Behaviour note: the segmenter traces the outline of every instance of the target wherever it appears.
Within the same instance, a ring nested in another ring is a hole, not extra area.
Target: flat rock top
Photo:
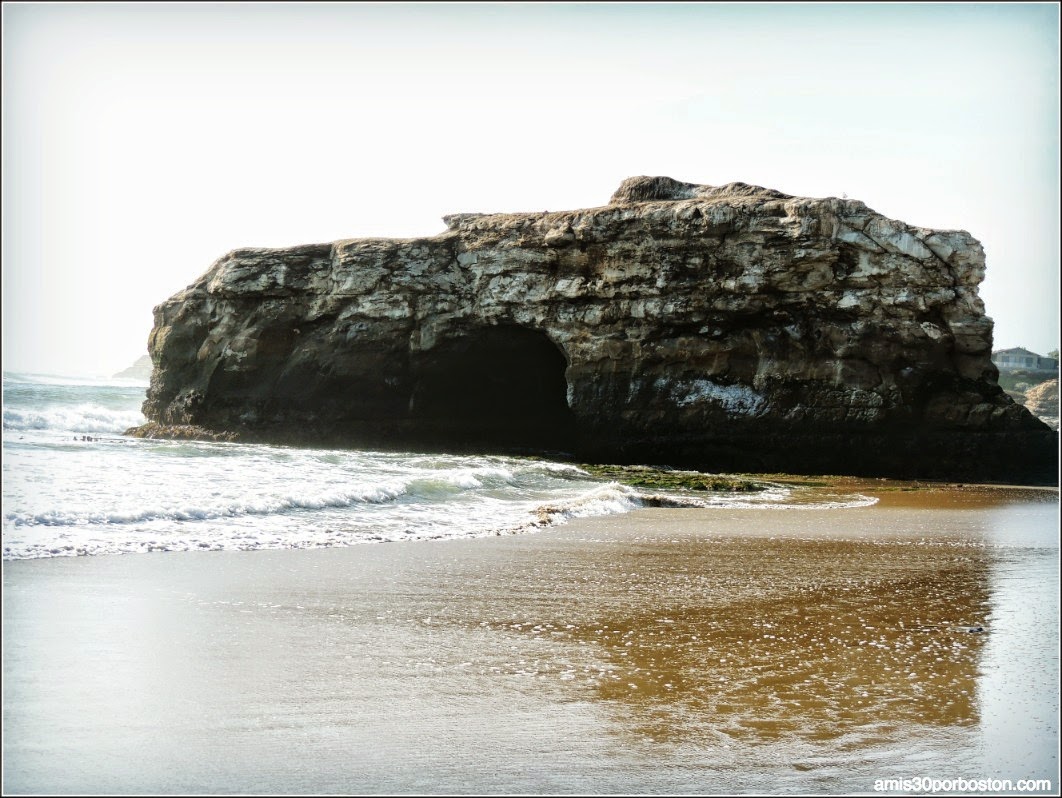
[[[768,203],[791,200],[812,206],[818,203],[827,203],[835,210],[858,213],[874,213],[858,200],[830,198],[820,199],[799,197],[772,189],[740,182],[734,182],[719,186],[682,182],[666,176],[637,176],[625,179],[610,198],[608,204],[591,208],[551,211],[525,212],[464,212],[445,215],[443,220],[449,231],[464,228],[471,224],[479,229],[489,226],[500,226],[528,219],[558,220],[579,217],[651,212],[665,209],[668,203],[688,202],[713,203],[738,205],[747,210]]]
[[[625,179],[611,198],[609,204],[628,204],[637,202],[700,199],[747,198],[752,197],[766,199],[792,199],[793,196],[775,190],[747,184],[742,182],[734,182],[718,187],[682,182],[666,176],[638,176]]]

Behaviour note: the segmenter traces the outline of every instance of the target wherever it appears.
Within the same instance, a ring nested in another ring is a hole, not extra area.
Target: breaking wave
[[[82,433],[111,433],[120,434],[131,427],[144,423],[144,417],[138,409],[112,409],[99,404],[85,403],[84,404],[37,409],[13,407],[5,407],[3,413],[3,429],[16,431],[33,430],[68,431]]]

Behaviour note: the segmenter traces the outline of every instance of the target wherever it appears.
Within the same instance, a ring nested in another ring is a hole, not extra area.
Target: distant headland
[[[111,376],[117,378],[128,379],[149,380],[151,376],[153,367],[150,355],[145,354],[136,360],[132,365],[125,369]]]

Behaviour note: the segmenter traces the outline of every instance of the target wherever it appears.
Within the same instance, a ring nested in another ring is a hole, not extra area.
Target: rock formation
[[[1032,387],[1025,394],[1025,405],[1029,411],[1056,429],[1058,428],[1059,414],[1059,380],[1055,378]]]
[[[737,182],[718,188],[642,176],[624,181],[607,206],[576,211],[446,216],[447,231],[432,238],[350,240],[282,249],[240,249],[223,256],[196,283],[157,307],[149,347],[155,367],[144,411],[153,422],[237,433],[245,440],[355,446],[570,452],[586,460],[659,463],[715,471],[835,473],[908,477],[1055,482],[1058,436],[1002,392],[991,360],[992,326],[977,292],[985,271],[982,246],[966,232],[923,229],[888,219],[855,200],[801,198]]]
[[[146,354],[140,357],[129,367],[111,376],[116,378],[146,380],[150,379],[152,373],[153,367],[150,355]]]

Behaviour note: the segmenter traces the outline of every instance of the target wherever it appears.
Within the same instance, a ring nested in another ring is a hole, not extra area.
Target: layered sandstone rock
[[[1002,393],[991,357],[992,327],[976,291],[984,275],[984,250],[967,232],[923,229],[885,218],[856,200],[801,198],[739,183],[715,188],[644,176],[625,181],[606,207],[555,213],[461,214],[445,217],[447,231],[433,238],[351,240],[281,249],[240,249],[223,256],[193,285],[157,307],[149,345],[155,368],[144,412],[152,421],[238,433],[245,439],[356,446],[571,452],[586,459],[664,463],[718,471],[788,471],[973,479],[1054,481],[1057,435]]]
[[[1056,429],[1058,425],[1059,413],[1059,380],[1055,378],[1039,384],[1029,389],[1025,395],[1025,406],[1034,414]]]

